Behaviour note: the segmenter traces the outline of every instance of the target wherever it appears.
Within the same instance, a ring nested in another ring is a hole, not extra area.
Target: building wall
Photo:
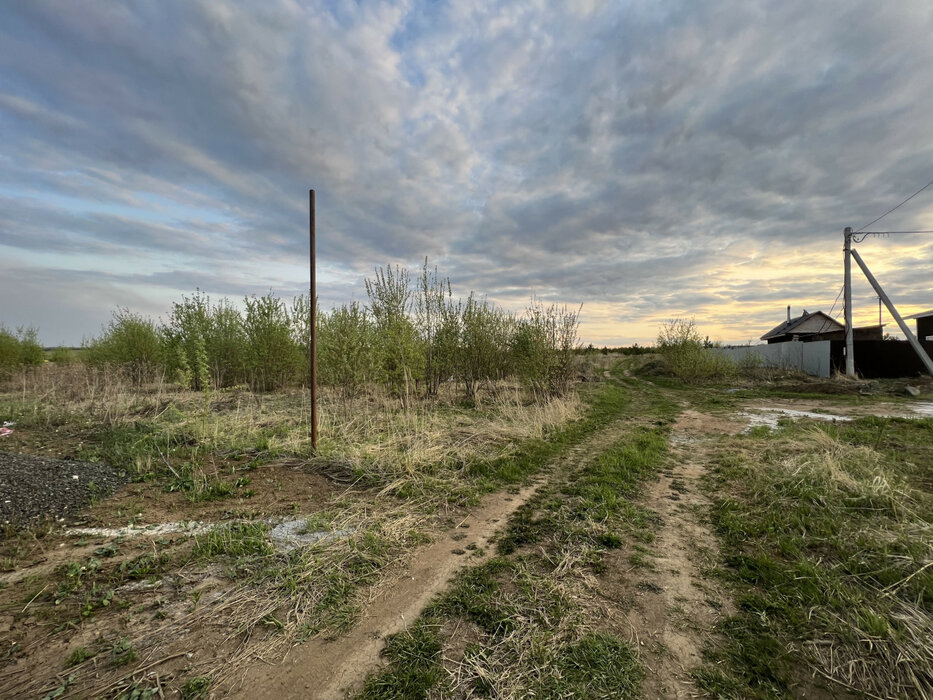
[[[786,342],[763,345],[714,348],[714,352],[741,365],[745,364],[786,369],[794,369],[814,376],[826,378],[830,377],[832,369],[830,341],[820,341],[810,342],[790,341]]]
[[[865,378],[885,378],[912,377],[926,374],[924,363],[917,355],[908,341],[889,340],[885,341],[856,341],[854,346],[855,368],[858,375]],[[844,349],[846,344],[842,341],[832,341],[832,362],[839,371],[844,371],[845,361]],[[920,342],[929,356],[933,357],[933,342]]]
[[[928,340],[933,341],[933,317],[925,317],[917,319],[917,335],[920,340]]]

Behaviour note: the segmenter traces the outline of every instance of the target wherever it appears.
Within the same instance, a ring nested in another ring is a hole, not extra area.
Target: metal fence
[[[730,346],[711,349],[715,352],[742,366],[756,366],[798,370],[817,377],[829,378],[832,372],[831,341],[820,341],[810,342],[791,341],[787,342],[752,346]]]

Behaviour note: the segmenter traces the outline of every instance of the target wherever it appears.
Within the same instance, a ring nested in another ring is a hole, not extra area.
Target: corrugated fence
[[[741,365],[795,369],[817,377],[830,378],[832,369],[831,354],[831,341],[819,341],[811,342],[789,341],[789,342],[752,346],[731,346],[711,349],[715,352]]]

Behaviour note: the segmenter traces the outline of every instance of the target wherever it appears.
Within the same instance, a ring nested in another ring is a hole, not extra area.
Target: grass
[[[846,424],[816,425],[803,422],[780,429],[775,435],[735,438],[715,471],[710,488],[716,499],[711,518],[722,543],[725,565],[719,573],[735,585],[739,612],[722,623],[723,644],[708,649],[709,660],[696,674],[701,687],[720,697],[786,697],[818,681],[875,697],[933,697],[933,651],[928,643],[933,633],[933,541],[928,528],[933,515],[930,471],[933,466],[933,420],[865,418]],[[799,670],[803,660],[810,672]]]
[[[438,399],[403,403],[381,391],[369,390],[352,400],[326,390],[321,395],[320,449],[312,457],[308,435],[308,394],[300,390],[258,395],[243,387],[209,393],[185,391],[162,384],[138,384],[116,373],[74,363],[23,372],[0,392],[0,419],[16,421],[20,449],[90,461],[104,461],[171,495],[179,492],[185,499],[167,500],[179,520],[216,519],[216,503],[247,498],[255,492],[265,498],[244,517],[240,509],[224,509],[234,521],[197,536],[189,545],[173,539],[146,552],[104,544],[95,556],[79,558],[55,570],[52,585],[43,590],[44,581],[22,593],[21,618],[36,616],[63,625],[128,606],[149,611],[137,602],[153,595],[142,588],[125,593],[121,586],[134,581],[150,581],[177,571],[189,581],[219,575],[224,596],[200,596],[185,608],[203,620],[216,620],[248,641],[239,654],[193,669],[193,673],[219,680],[249,653],[281,654],[297,641],[316,635],[335,635],[352,625],[360,611],[359,594],[418,543],[440,511],[474,502],[481,493],[522,481],[606,420],[605,407],[588,408],[576,395],[535,402],[520,386],[489,384],[471,405],[464,405],[455,389],[442,387]],[[323,530],[351,533],[287,552],[274,549],[262,505],[282,501],[269,495],[250,472],[263,463],[283,456],[358,487],[328,504],[325,519],[307,513],[305,504],[295,503],[290,513],[323,522]],[[47,545],[14,531],[0,550],[4,569],[13,569]],[[144,496],[108,515],[119,519],[150,521]],[[157,606],[154,617],[162,630],[176,623],[167,606]],[[209,519],[198,513],[213,507]]]
[[[651,514],[631,504],[642,482],[659,468],[666,456],[668,423],[677,410],[662,397],[634,394],[618,383],[611,383],[590,394],[589,423],[581,422],[566,440],[579,445],[585,436],[619,418],[637,418],[643,425],[620,430],[621,438],[591,455],[569,460],[569,471],[554,480],[514,513],[498,541],[496,556],[484,563],[464,569],[408,630],[392,637],[385,651],[388,667],[369,678],[359,698],[367,700],[447,696],[627,698],[639,696],[643,673],[634,646],[601,626],[598,614],[589,607],[592,578],[603,570],[605,553],[622,545],[622,534],[636,533],[650,541]],[[475,639],[458,654],[457,630],[470,629]]]

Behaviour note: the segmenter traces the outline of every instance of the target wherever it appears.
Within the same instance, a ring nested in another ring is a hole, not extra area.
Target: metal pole
[[[885,304],[891,314],[895,319],[916,353],[926,367],[928,373],[933,377],[933,362],[896,309],[891,301],[860,256],[856,250],[852,249],[851,254],[854,258],[868,280]]]
[[[318,435],[317,392],[316,377],[317,373],[316,342],[316,276],[315,243],[316,233],[315,210],[315,189],[309,189],[309,223],[310,257],[310,325],[309,335],[310,355],[310,375],[309,379],[311,410],[311,441],[313,450],[317,451]]]
[[[845,358],[846,376],[855,377],[854,348],[854,339],[852,315],[851,257],[851,244],[852,228],[847,226],[844,230],[844,305],[845,327]]]

